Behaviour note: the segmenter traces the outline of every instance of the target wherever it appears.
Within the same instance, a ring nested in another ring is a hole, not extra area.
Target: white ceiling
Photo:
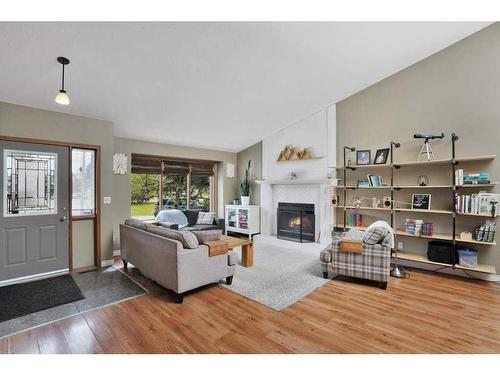
[[[0,100],[40,108],[113,121],[115,125],[115,136],[237,152],[274,133],[308,114],[340,100],[442,49],[488,25],[484,22],[396,23],[340,22],[320,23],[164,23],[0,23]],[[55,58],[62,54],[72,61],[67,70],[66,86],[72,105],[65,107],[56,104],[53,99],[59,88],[61,69]]]

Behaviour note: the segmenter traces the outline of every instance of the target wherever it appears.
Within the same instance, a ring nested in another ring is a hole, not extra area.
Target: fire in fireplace
[[[289,203],[281,202],[278,204],[277,227],[277,238],[298,242],[315,242],[315,221],[314,204]]]

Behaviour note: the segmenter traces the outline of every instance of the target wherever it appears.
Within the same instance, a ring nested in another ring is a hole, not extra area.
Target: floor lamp
[[[390,143],[390,152],[391,174],[391,195],[390,199],[391,217],[391,226],[395,234],[396,233],[395,226],[395,222],[394,218],[395,214],[394,208],[394,204],[399,202],[394,201],[394,173],[393,156],[394,148],[400,148],[400,143],[392,141]],[[390,276],[397,278],[406,278],[408,274],[404,269],[398,267],[398,250],[399,249],[395,248],[395,263],[394,268],[392,268],[390,272]],[[402,201],[398,203],[403,203]]]

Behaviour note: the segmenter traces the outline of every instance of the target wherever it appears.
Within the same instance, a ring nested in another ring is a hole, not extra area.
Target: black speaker
[[[383,200],[383,207],[391,207],[391,198],[389,197],[384,197]]]
[[[331,201],[332,206],[336,207],[338,206],[339,198],[337,195],[333,195],[335,196],[332,196]]]

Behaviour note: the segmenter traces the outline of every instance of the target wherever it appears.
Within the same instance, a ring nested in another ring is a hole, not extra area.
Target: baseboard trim
[[[102,260],[101,263],[101,267],[106,267],[114,265],[114,259],[110,259],[108,260]]]
[[[113,256],[120,256],[121,254],[121,252],[119,248],[118,250],[114,250],[113,252]]]
[[[69,268],[68,268],[60,270],[54,271],[32,275],[17,278],[1,281],[0,282],[0,287],[16,284],[39,280],[70,273],[69,272]]]

